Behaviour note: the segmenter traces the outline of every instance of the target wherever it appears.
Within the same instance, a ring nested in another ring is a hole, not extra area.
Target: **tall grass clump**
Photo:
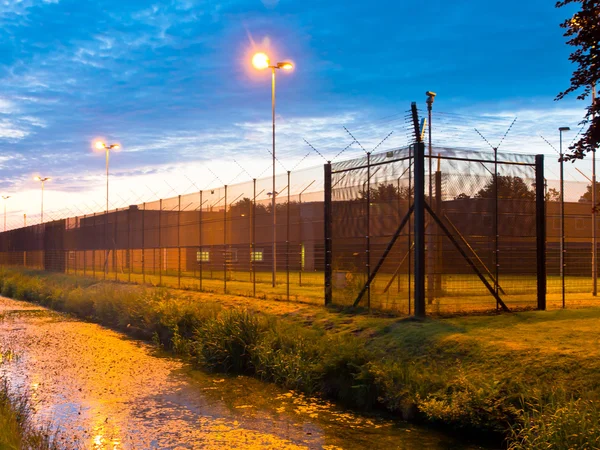
[[[573,449],[588,450],[600,448],[600,402],[591,400],[579,398],[571,399],[564,401],[557,401],[553,399],[548,403],[542,403],[538,405],[530,405],[521,411],[520,423],[512,426],[509,441],[509,449],[514,450],[546,449],[567,450]]]
[[[197,295],[161,288],[152,288],[35,271],[0,270],[0,294],[18,299],[31,301],[124,331],[138,337],[152,341],[163,348],[188,357],[200,367],[214,371],[250,375],[295,390],[332,399],[351,407],[384,409],[410,420],[419,420],[467,432],[506,437],[512,449],[549,448],[600,448],[600,416],[597,402],[579,399],[581,392],[592,391],[589,398],[598,398],[597,382],[589,379],[600,368],[597,362],[600,349],[588,342],[588,350],[596,353],[583,357],[575,355],[577,348],[571,344],[569,353],[561,353],[567,362],[559,364],[548,354],[530,351],[537,344],[548,342],[546,323],[553,323],[553,333],[578,323],[545,314],[536,314],[444,320],[408,321],[393,318],[307,307],[282,313],[279,304],[261,303],[224,307],[231,302],[206,295]],[[560,384],[570,391],[562,396],[547,394]],[[585,317],[600,323],[600,313],[592,312]],[[523,333],[527,329],[526,339],[511,337],[511,333]],[[570,343],[563,332],[560,346]],[[486,336],[501,332],[502,338]]]
[[[38,429],[33,425],[31,417],[31,410],[29,402],[26,396],[9,393],[8,385],[5,380],[0,379],[0,449],[5,450],[54,450],[60,448],[55,444],[56,436],[47,429]]]
[[[199,324],[195,335],[196,355],[197,362],[212,370],[225,372],[244,373],[253,374],[252,353],[253,349],[258,343],[261,336],[262,327],[257,317],[245,310],[234,309],[229,311],[224,311],[216,317],[210,318]]]

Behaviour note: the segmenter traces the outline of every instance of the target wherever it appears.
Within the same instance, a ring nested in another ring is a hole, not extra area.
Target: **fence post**
[[[141,221],[142,234],[141,251],[141,259],[142,279],[142,283],[144,284],[146,283],[145,276],[145,216],[146,204],[144,201],[143,205]]]
[[[201,292],[203,288],[203,250],[202,246],[203,242],[202,237],[202,217],[203,197],[203,193],[202,189],[199,193],[200,198],[199,217],[199,260],[200,258],[199,265],[199,288]]]
[[[224,231],[224,248],[223,257],[224,279],[224,293],[227,294],[227,278],[228,258],[229,258],[227,242],[227,185],[224,185],[224,219],[223,223]]]
[[[163,258],[163,254],[161,245],[162,243],[162,199],[160,199],[159,204],[158,227],[158,243],[159,259],[158,257],[159,263],[159,285],[162,286],[162,276]]]
[[[115,211],[114,227],[113,240],[113,269],[115,273],[115,281],[117,281],[118,277],[118,271],[117,264],[118,266],[117,253],[117,244],[118,226],[119,208],[116,208]]]
[[[84,247],[83,254],[83,275],[85,278],[86,274],[86,266],[87,252],[86,250],[87,246],[87,242],[88,242],[85,235],[85,228],[82,228],[81,236],[84,238],[81,241],[83,249]],[[84,215],[84,221],[87,225],[86,215]]]
[[[412,247],[412,233],[411,220],[409,217],[408,226],[408,249],[407,247],[408,261],[407,293],[408,303],[408,315],[412,315],[412,290],[411,286],[412,276],[412,261],[411,257]],[[409,177],[408,198],[407,204],[409,209],[414,199],[413,198],[414,187],[413,182],[414,160],[413,146],[409,146],[409,156],[408,160],[409,162],[408,173]],[[411,165],[413,166],[411,170]]]
[[[132,211],[130,206],[127,211],[127,252],[128,274],[128,282],[131,283],[131,273],[133,264],[131,250],[131,215]]]
[[[286,273],[287,295],[287,301],[291,300],[290,299],[290,278],[289,255],[289,250],[290,228],[290,207],[291,209],[290,200],[290,176],[291,172],[287,171],[287,205],[286,228]]]
[[[92,259],[92,275],[95,280],[95,266],[96,261],[95,257],[96,239],[93,240]],[[96,235],[96,213],[93,213],[93,231],[95,237]]]
[[[256,243],[255,239],[256,223],[256,177],[253,180],[253,197],[251,219],[252,217],[251,226],[251,237],[252,245],[251,243],[252,255],[251,259],[252,263],[252,272],[253,292],[253,296],[256,297],[256,267],[255,263],[256,255]]]
[[[371,193],[370,180],[371,176],[370,165],[370,159],[371,153],[367,151],[367,182],[366,197],[367,201],[366,218],[366,268],[367,280],[371,279],[370,278],[371,272],[370,263],[371,259],[370,252],[370,211]],[[367,306],[370,310],[371,306],[371,290],[369,285],[367,289]]]
[[[414,248],[415,256],[414,295],[414,312],[416,317],[424,318],[426,314],[425,307],[425,262],[425,173],[424,150],[424,143],[418,143],[414,144],[414,180],[415,184],[414,203],[414,230],[415,236],[414,240],[415,244]]]
[[[536,167],[536,226],[537,250],[536,254],[537,268],[537,308],[540,310],[546,310],[546,291],[547,287],[546,282],[546,215],[545,206],[544,183],[544,155],[536,155],[535,159]]]
[[[325,305],[328,305],[332,303],[332,222],[332,171],[331,162],[328,162],[324,167],[324,232],[325,260],[324,271]]]
[[[437,225],[431,228],[435,233],[435,249],[434,272],[433,276],[434,278],[434,297],[438,297],[442,295],[442,277],[443,271],[442,267],[443,261],[442,248],[443,244],[442,235],[438,226]],[[443,206],[442,197],[442,173],[440,169],[440,159],[438,154],[437,169],[435,173],[435,213],[440,217],[442,217],[442,210]]]
[[[178,288],[181,288],[181,256],[180,235],[180,230],[181,222],[180,224],[181,212],[181,195],[179,195],[178,198],[178,203],[177,236],[178,258]]]

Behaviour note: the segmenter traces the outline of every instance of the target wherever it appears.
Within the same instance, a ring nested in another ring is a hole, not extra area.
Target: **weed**
[[[600,325],[600,309],[517,313],[509,315],[467,317],[420,321],[402,320],[392,316],[367,314],[360,308],[325,308],[281,302],[212,295],[95,281],[85,278],[31,271],[0,270],[0,292],[4,295],[35,302],[152,339],[156,345],[180,354],[191,356],[198,365],[216,371],[249,374],[304,393],[320,395],[360,408],[380,407],[401,415],[407,419],[421,419],[459,429],[506,433],[512,448],[585,448],[584,441],[597,445],[600,433],[597,374],[600,370],[600,347],[597,340],[589,339]],[[564,393],[557,395],[557,387],[563,387]]]
[[[198,328],[196,334],[196,345],[195,354],[197,361],[206,367],[218,371],[240,373],[252,373],[252,355],[251,351],[258,342],[261,331],[261,327],[256,317],[245,310],[235,310],[224,311],[217,316],[204,321]]]

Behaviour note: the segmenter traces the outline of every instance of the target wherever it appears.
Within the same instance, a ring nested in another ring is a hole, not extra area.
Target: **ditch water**
[[[435,431],[377,417],[359,415],[247,377],[228,377],[191,370],[188,364],[178,359],[157,355],[153,347],[97,325],[74,320],[30,304],[0,297],[0,351],[12,350],[17,357],[0,364],[0,371],[8,380],[12,390],[28,393],[34,408],[34,420],[40,424],[50,423],[58,430],[62,448],[105,449],[250,449],[257,448],[296,449],[475,449],[480,447],[463,443]]]

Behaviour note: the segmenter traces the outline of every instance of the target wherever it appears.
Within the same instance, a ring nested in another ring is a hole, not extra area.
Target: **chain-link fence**
[[[415,238],[413,217],[409,214],[415,198],[414,157],[409,148],[399,148],[338,163],[280,174],[276,179],[276,209],[272,207],[272,181],[270,177],[140,204],[103,213],[78,216],[11,230],[0,234],[0,264],[56,271],[98,278],[264,298],[286,299],[323,304],[325,297],[337,305],[359,304],[406,314],[414,313]],[[485,152],[435,146],[426,162],[425,197],[435,216],[426,213],[424,229],[427,313],[489,310],[499,308],[535,308],[538,304],[539,213],[536,201],[536,157],[529,155]],[[586,196],[586,183],[569,182],[566,190],[564,208],[564,279],[566,307],[592,299],[592,203]],[[546,268],[548,276],[548,305],[562,307],[561,245],[561,209],[555,180],[546,181]],[[331,260],[331,288],[329,296],[326,287],[327,251]],[[329,213],[324,192],[329,184],[331,198]],[[377,273],[366,290],[365,285],[376,269]],[[325,238],[330,227],[330,242]]]
[[[431,159],[432,172],[425,177],[425,199],[441,223],[431,214],[426,215],[425,224],[427,310],[431,312],[452,312],[496,309],[498,301],[488,287],[509,307],[537,307],[535,156],[500,154],[495,162],[493,154],[435,147]],[[413,203],[414,187],[412,163],[414,158],[409,149],[399,149],[331,165],[332,304],[354,304],[360,302],[379,309],[390,309],[409,314],[413,312],[414,245],[413,218],[408,216],[409,208]],[[377,272],[365,291],[365,284],[377,266]],[[399,231],[398,226],[405,221],[405,226]]]
[[[136,205],[103,213],[74,217],[8,231],[0,235],[0,261],[1,265],[22,266],[119,281],[133,282],[237,295],[295,300],[323,303],[323,216],[322,167],[286,173],[277,177],[275,222],[272,204],[272,178],[266,178]]]

